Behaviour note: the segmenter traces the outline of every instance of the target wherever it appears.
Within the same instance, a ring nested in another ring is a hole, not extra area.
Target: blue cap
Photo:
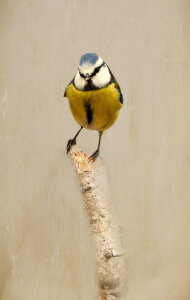
[[[80,60],[80,66],[84,65],[85,64],[90,64],[92,65],[96,63],[99,57],[97,54],[93,53],[87,53],[83,55]]]

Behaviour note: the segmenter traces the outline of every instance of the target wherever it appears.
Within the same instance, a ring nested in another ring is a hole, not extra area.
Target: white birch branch
[[[98,162],[92,162],[88,157],[88,155],[80,150],[75,146],[73,146],[70,152],[70,156],[72,159],[78,178],[83,197],[83,202],[91,229],[95,246],[97,266],[98,296],[97,300],[107,300],[122,299],[122,289],[123,281],[122,277],[123,269],[123,259],[121,251],[119,233],[117,228],[114,223],[109,206],[103,191],[103,187],[98,179]]]

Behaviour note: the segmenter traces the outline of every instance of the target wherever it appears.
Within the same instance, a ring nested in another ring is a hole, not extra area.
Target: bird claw
[[[89,156],[89,159],[93,161],[95,161],[99,155],[99,150],[96,150],[94,153]]]
[[[67,155],[69,153],[73,145],[76,145],[76,139],[70,139],[67,144],[66,151]]]

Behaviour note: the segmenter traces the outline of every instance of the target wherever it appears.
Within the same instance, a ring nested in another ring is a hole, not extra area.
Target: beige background
[[[71,115],[66,98],[62,97],[66,85],[75,74],[80,56],[89,51],[97,52],[105,59],[121,85],[125,100],[125,104],[116,125],[103,136],[101,155],[106,167],[111,200],[115,209],[120,225],[127,269],[127,300],[189,300],[190,296],[190,145],[189,137],[190,112],[190,4],[188,0],[162,0],[158,1],[142,0],[104,0],[100,1],[84,0],[44,0],[0,0],[0,169],[0,300],[78,300],[93,299],[94,285],[92,243],[71,163],[65,153],[65,148],[68,138],[72,137],[78,127]],[[96,132],[84,130],[79,139],[79,144],[82,149],[92,152],[96,147],[98,136]]]

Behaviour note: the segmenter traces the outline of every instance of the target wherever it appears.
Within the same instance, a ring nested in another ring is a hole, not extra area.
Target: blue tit
[[[76,121],[81,127],[74,137],[75,138],[69,140],[67,146],[67,153],[69,152],[72,146],[76,144],[76,139],[83,128],[99,131],[99,138],[97,150],[90,156],[90,159],[95,160],[99,155],[102,133],[114,124],[122,107],[123,103],[123,98],[120,87],[108,66],[101,57],[94,53],[86,53],[81,58],[77,73],[73,79],[66,88],[64,96],[68,98],[71,111]]]

